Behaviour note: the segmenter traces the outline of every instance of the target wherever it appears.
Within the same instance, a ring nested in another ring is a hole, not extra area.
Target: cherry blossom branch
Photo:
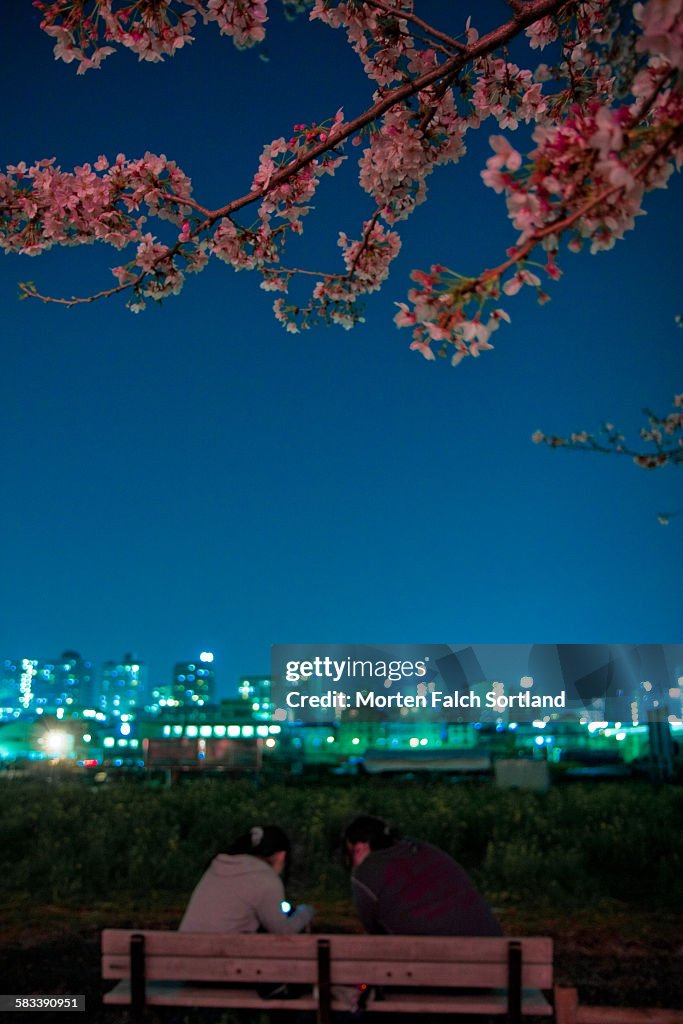
[[[683,465],[683,393],[673,396],[672,411],[660,417],[648,409],[641,410],[648,420],[648,425],[640,429],[640,439],[653,446],[654,450],[637,449],[626,444],[624,435],[611,423],[604,423],[598,436],[585,431],[574,432],[568,437],[546,434],[538,429],[530,438],[536,444],[545,444],[552,448],[565,448],[570,450],[596,452],[603,454],[629,456],[638,468],[652,470],[668,465]],[[683,509],[672,513],[659,513],[657,517],[661,525],[667,525],[671,519],[683,513]],[[682,321],[679,315],[675,320],[680,328]]]
[[[367,110],[347,124],[338,124],[330,135],[308,146],[284,167],[270,175],[268,181],[216,210],[209,210],[194,201],[170,191],[163,198],[196,211],[203,219],[184,233],[183,241],[190,241],[200,237],[244,207],[264,199],[303,173],[306,169],[331,153],[335,153],[343,142],[416,94],[440,81],[449,82],[466,63],[488,55],[511,40],[526,27],[540,18],[578,4],[578,0],[530,0],[523,12],[477,41],[466,46],[455,56],[383,95]],[[138,292],[148,278],[162,266],[173,266],[173,258],[181,251],[177,245],[170,249],[163,247],[141,274],[130,275],[114,288],[104,290],[88,297],[57,300],[39,293],[33,285],[22,288],[25,297],[53,301],[69,306],[110,296],[129,289]]]
[[[45,303],[62,305],[68,308],[82,304],[91,303],[100,299],[109,298],[141,283],[146,275],[141,273],[136,281],[118,285],[84,297],[73,297],[69,299],[62,297],[57,297],[45,295],[38,291],[33,282],[19,282],[20,299],[37,299]]]
[[[296,276],[300,275],[309,276],[313,276],[319,279],[322,278],[342,281],[347,279],[349,275],[319,271],[295,267],[290,267],[278,264],[277,269],[278,274],[285,276]]]
[[[667,83],[673,82],[676,76],[676,72],[674,68],[665,68],[664,72],[659,77],[655,88],[652,92],[643,102],[641,106],[634,112],[631,118],[631,122],[634,126],[639,124],[647,117]]]
[[[467,47],[464,51],[430,71],[424,73],[411,81],[388,92],[362,114],[340,127],[333,139],[313,145],[308,151],[281,171],[274,175],[270,184],[274,187],[282,184],[306,166],[380,118],[383,114],[412,96],[444,78],[460,71],[466,63],[488,55],[503,46],[521,32],[525,27],[542,18],[557,12],[562,8],[579,6],[580,0],[531,0],[524,7],[524,14],[514,18]],[[266,189],[256,189],[209,213],[209,217],[212,221],[231,214],[262,197]]]
[[[669,451],[665,449],[654,452],[634,449],[623,443],[623,436],[619,435],[622,440],[612,446],[600,442],[592,435],[582,432],[574,432],[567,438],[555,435],[547,435],[539,431],[532,434],[532,440],[537,444],[546,444],[553,448],[563,447],[571,450],[595,452],[604,454],[628,456],[634,463],[642,468],[653,469],[668,464],[683,464],[683,449],[676,448]]]
[[[414,309],[401,302],[394,322],[400,327],[413,327],[412,348],[419,350],[426,359],[434,359],[433,342],[442,343],[435,354],[446,355],[450,345],[455,350],[451,362],[456,366],[466,355],[478,356],[482,350],[493,348],[488,338],[508,316],[504,310],[494,309],[487,323],[482,320],[483,309],[500,295],[500,280],[515,265],[518,270],[501,288],[508,295],[514,295],[525,284],[538,287],[540,303],[550,298],[540,290],[541,280],[525,266],[532,249],[552,238],[546,270],[553,279],[561,275],[554,261],[557,239],[580,223],[582,232],[592,235],[595,252],[630,226],[644,188],[665,184],[671,155],[679,155],[683,132],[679,95],[667,96],[659,109],[660,123],[646,128],[624,128],[628,108],[613,112],[594,106],[592,111],[578,112],[562,127],[545,129],[531,169],[515,179],[523,159],[502,136],[490,139],[495,152],[482,175],[487,185],[507,193],[510,216],[522,233],[520,241],[509,250],[506,260],[471,279],[437,265],[427,274],[415,271],[412,276],[419,286],[408,293]],[[571,168],[566,185],[558,184],[564,166]],[[632,196],[618,208],[614,201],[618,195]],[[602,217],[590,219],[594,211],[605,207]],[[581,191],[592,187],[593,194],[582,198]],[[636,163],[639,146],[645,155]],[[569,246],[581,247],[577,238]],[[662,91],[658,80],[654,92]],[[648,173],[656,166],[654,178]]]
[[[377,209],[366,226],[361,245],[353,259],[350,270],[348,275],[346,275],[349,280],[352,280],[355,272],[362,257],[367,248],[377,222],[381,214],[381,210]]]
[[[546,238],[563,234],[577,222],[614,195],[624,190],[625,186],[621,184],[606,188],[570,214],[559,217],[529,235],[524,242],[511,248],[509,257],[494,268],[486,269],[477,277],[464,281],[458,293],[465,295],[483,290],[488,282],[499,280],[507,270],[518,264],[523,263],[533,250]],[[683,136],[683,126],[678,125],[660,145],[633,173],[633,177],[637,179],[643,176],[656,160],[667,152],[677,140]]]
[[[608,199],[627,188],[625,184],[618,184],[604,190],[571,213],[550,222],[542,228],[535,231],[519,246],[513,248],[511,256],[497,267],[483,272],[472,284],[473,289],[491,279],[499,279],[503,273],[517,263],[523,262],[535,247],[547,237],[563,234],[576,223]],[[657,160],[668,153],[683,136],[683,125],[677,125],[652,153],[632,173],[635,180],[642,178]]]
[[[164,200],[177,204],[181,206],[186,206],[194,210],[206,218],[210,218],[212,215],[212,211],[188,197],[177,196],[170,192],[164,192]]]
[[[440,103],[448,90],[458,78],[460,70],[451,73],[448,77],[444,78],[437,88],[435,89],[434,102],[430,104],[420,121],[418,131],[424,135],[439,108]]]
[[[435,28],[419,17],[412,12],[402,11],[392,7],[380,0],[367,0],[367,5],[376,8],[393,17],[411,22],[417,25],[430,35],[444,43],[450,48],[459,50],[466,51],[467,45],[460,42],[443,32]]]
[[[604,454],[627,456],[639,467],[645,469],[655,469],[667,465],[683,465],[683,394],[677,394],[673,400],[673,411],[663,418],[646,409],[642,413],[648,417],[648,426],[640,430],[641,439],[652,445],[653,451],[634,448],[626,444],[624,436],[610,423],[605,423],[597,437],[586,431],[574,432],[567,438],[535,431],[531,439],[536,444],[545,444],[553,448],[565,448],[578,451],[598,452]]]
[[[296,275],[313,276],[327,281],[352,282],[357,268],[371,241],[375,226],[381,214],[381,210],[377,209],[365,226],[361,243],[352,261],[349,271],[345,274],[317,271],[307,269],[288,267],[278,264],[277,269],[278,276],[290,277]]]

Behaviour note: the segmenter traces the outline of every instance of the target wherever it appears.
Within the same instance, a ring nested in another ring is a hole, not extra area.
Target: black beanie
[[[355,818],[347,827],[344,834],[344,841],[352,845],[359,842],[367,842],[373,851],[387,848],[393,845],[399,837],[398,833],[389,826],[383,819],[368,815],[362,815]]]

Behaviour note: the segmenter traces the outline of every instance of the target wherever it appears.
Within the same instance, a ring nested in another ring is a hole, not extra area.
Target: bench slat
[[[316,1001],[313,996],[303,996],[294,1000],[262,999],[255,990],[243,989],[238,990],[201,988],[169,982],[152,982],[147,985],[147,1005],[237,1008],[269,1010],[281,1009],[316,1010]],[[432,994],[417,995],[395,994],[384,1000],[372,1000],[367,1008],[368,1012],[387,1013],[461,1013],[503,1015],[507,1010],[507,998],[504,990],[485,993],[448,995]],[[540,992],[525,990],[522,995],[522,1009],[527,1015],[550,1016],[553,1009]],[[129,982],[123,981],[103,997],[108,1005],[129,1005],[131,995]],[[346,1006],[334,1000],[331,1008],[342,1011]]]
[[[422,994],[390,994],[386,1000],[370,1002],[368,1011],[380,1013],[446,1013],[503,1015],[507,1014],[507,993],[503,990],[498,992],[445,995],[428,993]],[[552,1006],[540,991],[524,990],[522,994],[522,1012],[527,1015],[544,1016],[552,1016]]]
[[[507,943],[514,939],[522,944],[524,963],[553,964],[553,939],[542,937],[467,938],[455,937],[339,935],[324,935],[331,943],[332,957],[363,961],[376,958],[378,941],[382,943],[383,955],[394,961],[431,961],[456,960],[460,962],[507,962]],[[256,958],[316,959],[318,935],[233,935],[163,931],[108,929],[102,932],[102,950],[104,954],[128,954],[131,935],[139,934],[145,935],[147,954],[206,956],[244,956]]]
[[[498,938],[482,938],[376,935],[332,935],[326,937],[330,940],[333,957],[354,960],[374,959],[377,955],[378,943],[381,943],[382,956],[395,961],[429,961],[433,962],[453,960],[463,963],[507,963],[509,941],[518,941],[522,946],[524,963],[553,963],[553,941],[549,938],[528,938],[509,936]]]
[[[102,932],[102,954],[128,954],[132,935],[142,935],[145,939],[146,955],[180,955],[200,958],[208,956],[244,956],[268,959],[287,959],[295,956],[301,959],[316,959],[316,935],[283,935],[257,934],[239,935],[216,933],[192,933],[188,932],[109,929]]]
[[[331,968],[332,984],[356,984],[360,981],[370,985],[458,988],[494,988],[507,986],[507,967],[502,965],[458,964],[404,964],[388,961],[369,961],[360,967],[357,962],[332,961]],[[532,965],[522,971],[522,986],[528,988],[548,988],[552,986],[552,970]]]
[[[169,982],[154,982],[147,985],[146,1004],[151,1005],[260,1009],[266,1011],[270,1009],[282,1009],[317,1010],[317,1001],[312,995],[300,997],[295,1000],[263,999],[256,990],[244,989],[230,991],[229,989],[196,987]],[[104,1004],[113,1005],[129,1005],[131,1000],[130,982],[122,981],[103,997]]]
[[[256,959],[207,957],[203,958],[147,956],[145,960],[145,974],[149,980],[162,980],[177,979],[181,981],[266,982],[282,982],[283,978],[294,983],[306,983],[315,984],[317,980],[317,963],[312,960],[271,961],[263,958]],[[104,956],[102,963],[102,976],[107,979],[130,978],[129,958]]]
[[[507,985],[507,965],[502,963],[453,963],[440,960],[435,963],[385,960],[349,960],[337,958],[332,947],[331,980],[333,984],[356,984],[360,982],[376,985],[392,985],[460,987],[500,987]],[[295,983],[315,983],[317,979],[317,963],[312,960],[275,961],[263,958],[205,957],[147,955],[146,960],[146,976],[153,980],[180,979],[184,981],[265,982],[286,980]],[[552,966],[530,964],[522,967],[522,986],[528,988],[550,988],[552,984]],[[130,974],[129,957],[103,956],[102,975],[108,979],[127,978]]]

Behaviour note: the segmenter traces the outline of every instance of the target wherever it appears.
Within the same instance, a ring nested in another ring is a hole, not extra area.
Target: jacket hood
[[[233,879],[246,876],[271,875],[276,874],[268,862],[247,854],[236,855],[218,854],[211,863],[211,871],[220,877]]]

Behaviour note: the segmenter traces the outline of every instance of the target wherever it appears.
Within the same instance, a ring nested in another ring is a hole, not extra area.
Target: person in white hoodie
[[[300,932],[308,925],[314,915],[314,908],[303,903],[290,913],[285,898],[282,875],[286,873],[290,852],[290,842],[285,832],[276,825],[253,827],[233,843],[226,852],[216,855],[195,888],[179,927],[179,931],[213,933],[254,933],[260,931],[283,934]]]

